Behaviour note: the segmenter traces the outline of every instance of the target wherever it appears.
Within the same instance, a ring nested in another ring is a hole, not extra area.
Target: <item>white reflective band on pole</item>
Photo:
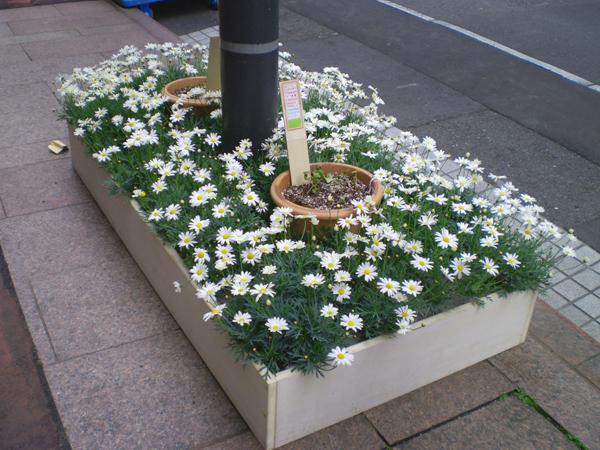
[[[256,44],[249,44],[233,43],[225,41],[221,38],[221,49],[234,53],[245,54],[262,54],[271,52],[277,50],[279,46],[279,42],[278,40],[266,43]]]

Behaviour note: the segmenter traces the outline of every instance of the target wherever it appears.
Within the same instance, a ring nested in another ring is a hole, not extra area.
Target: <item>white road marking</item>
[[[513,56],[543,68],[558,75],[583,86],[600,93],[600,86],[594,83],[557,67],[534,58],[496,42],[479,35],[463,28],[443,21],[438,20],[387,0],[373,0],[375,1],[406,13],[432,23],[448,28],[465,35],[480,42],[484,43]]]

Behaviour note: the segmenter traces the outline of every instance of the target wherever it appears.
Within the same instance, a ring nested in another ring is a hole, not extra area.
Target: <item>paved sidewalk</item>
[[[136,10],[124,10],[109,2],[98,0],[0,11],[0,89],[7,100],[0,104],[0,241],[15,293],[0,292],[0,360],[3,369],[14,367],[14,357],[25,358],[8,345],[8,325],[25,330],[23,323],[3,312],[17,298],[35,347],[29,357],[28,373],[37,375],[36,358],[42,372],[37,392],[54,400],[49,405],[50,427],[39,426],[39,435],[52,435],[47,448],[98,449],[260,449],[256,440],[167,311],[73,170],[68,153],[56,157],[45,148],[52,139],[69,140],[65,124],[56,121],[53,109],[58,107],[52,83],[57,75],[104,60],[125,45],[143,46],[147,42],[176,41],[178,37]],[[583,245],[578,252],[591,258],[590,264],[571,273],[565,268],[558,275],[549,301],[538,301],[527,340],[522,345],[423,388],[288,445],[286,449],[467,449],[505,449],[575,448],[556,427],[514,396],[500,402],[499,397],[522,386],[555,421],[593,450],[600,447],[600,335],[594,333],[600,311],[591,309],[598,295],[599,255]],[[0,408],[0,449],[24,448],[10,437],[19,426],[30,427],[30,423],[9,422]],[[589,307],[589,315],[582,324],[596,340],[555,311]],[[186,35],[185,41],[214,33],[214,29]],[[69,442],[59,442],[62,426]],[[0,384],[1,399],[8,388]],[[54,407],[59,417],[51,416]]]

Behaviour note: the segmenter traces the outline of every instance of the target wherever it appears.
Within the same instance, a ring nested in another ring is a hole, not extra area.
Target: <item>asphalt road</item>
[[[441,148],[457,157],[468,153],[481,160],[488,171],[509,177],[521,191],[533,195],[546,210],[545,216],[564,229],[573,228],[584,242],[600,252],[600,93],[435,23],[425,21],[373,0],[280,0],[280,40],[301,66],[309,70],[320,70],[326,66],[337,66],[354,80],[375,86],[386,101],[383,111],[398,118],[398,127],[422,136],[432,136]],[[597,40],[600,28],[594,25],[599,3],[564,0],[550,4],[547,0],[502,0],[492,2],[468,0],[437,1],[393,0],[408,8],[467,29],[594,82],[598,81],[600,73]],[[194,2],[175,0],[153,6],[155,20],[180,35],[218,24],[218,13]]]

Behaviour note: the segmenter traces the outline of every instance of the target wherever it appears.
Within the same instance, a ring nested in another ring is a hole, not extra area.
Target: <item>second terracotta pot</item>
[[[188,87],[193,87],[206,84],[206,76],[199,76],[197,77],[191,77],[174,80],[163,87],[162,94],[168,98],[171,105],[177,102],[181,98],[174,93],[180,89]],[[218,105],[213,104],[209,104],[208,100],[204,99],[183,99],[183,106],[193,108],[194,115],[199,118],[207,116],[214,110],[218,108]]]

